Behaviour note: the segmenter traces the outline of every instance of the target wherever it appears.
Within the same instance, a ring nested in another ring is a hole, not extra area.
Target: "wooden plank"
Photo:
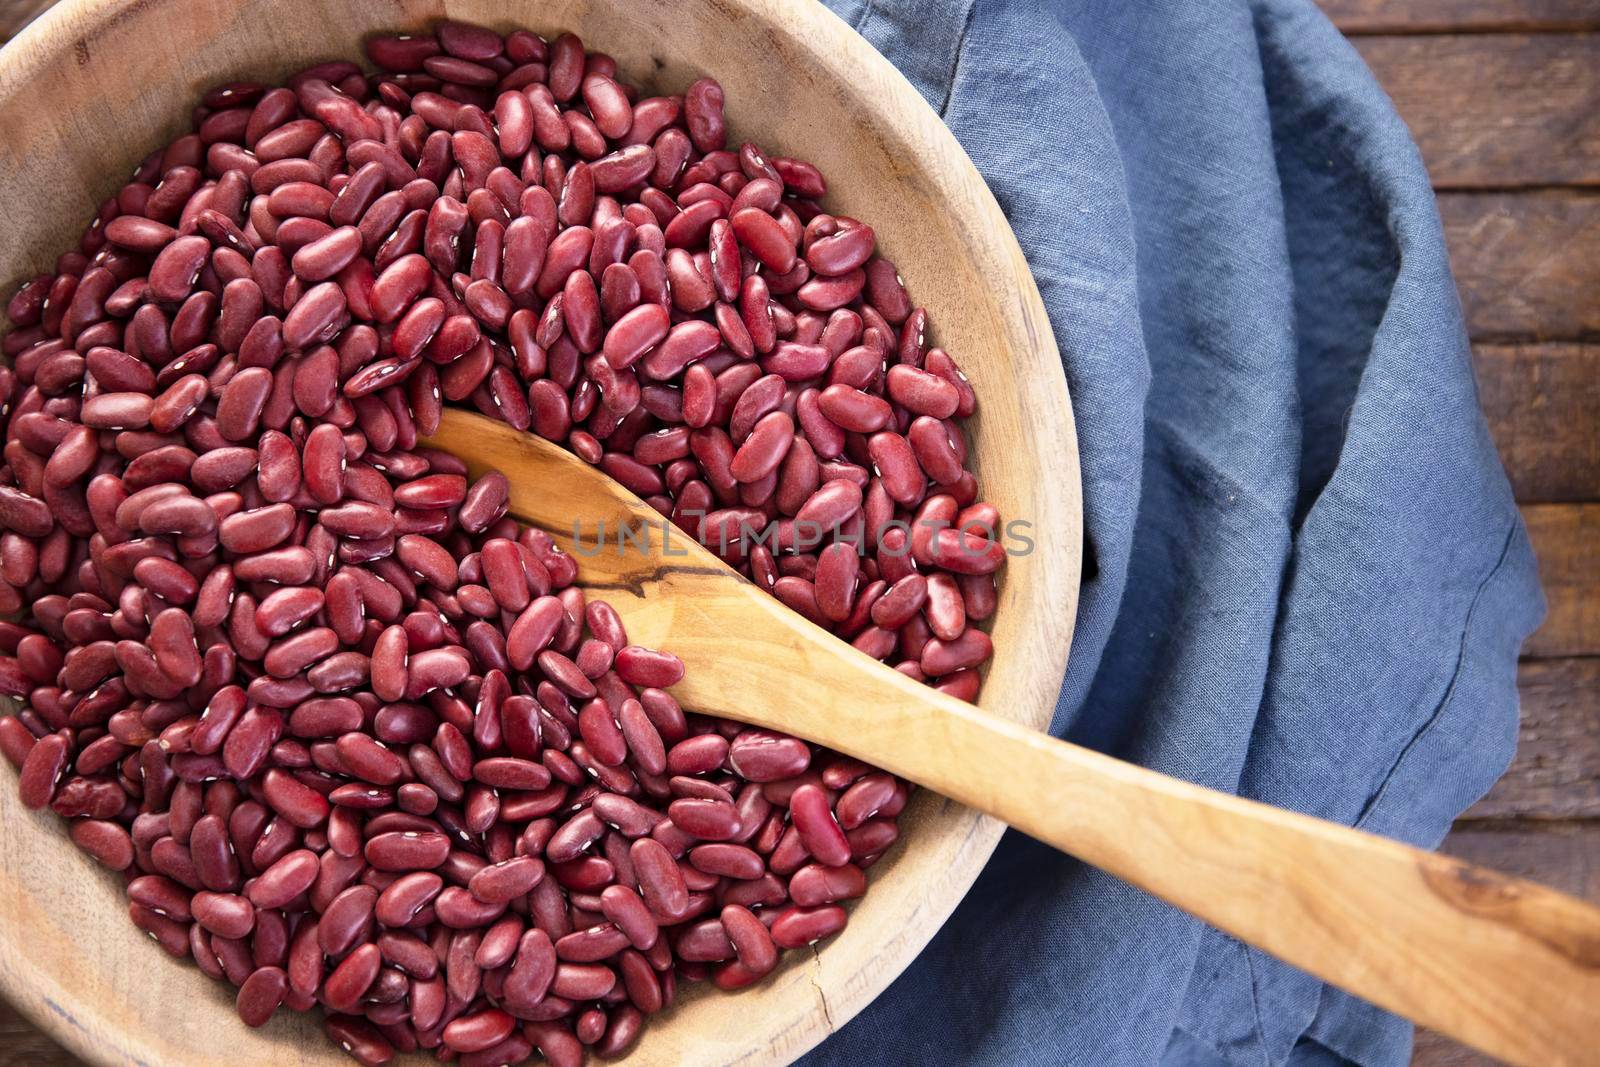
[[[1510,768],[1485,797],[1464,815],[1469,820],[1518,818],[1532,820],[1600,819],[1600,658],[1524,661],[1520,668],[1521,724],[1517,752]]]
[[[1417,1029],[1411,1067],[1504,1067],[1499,1061],[1463,1046],[1442,1035],[1423,1029]]]
[[[0,14],[0,43],[4,43],[23,29],[35,18],[55,3],[57,0],[8,0]]]
[[[1545,622],[1524,647],[1524,656],[1548,658],[1600,655],[1600,504],[1533,504],[1521,508],[1539,563],[1549,609]]]
[[[80,1067],[81,1061],[61,1048],[8,1004],[0,999],[0,1067]]]
[[[1323,10],[1346,34],[1479,32],[1488,31],[1567,31],[1600,28],[1600,0],[1318,0]]]
[[[1548,344],[1507,345],[1481,344],[1474,347],[1474,362],[1481,402],[1491,434],[1503,460],[1518,500],[1524,503],[1600,500],[1600,345]]]
[[[1462,823],[1446,838],[1441,850],[1472,862],[1528,878],[1600,904],[1600,823],[1568,823],[1538,826]],[[1412,1067],[1492,1067],[1499,1062],[1469,1050],[1434,1033],[1419,1030]]]
[[[1523,34],[1357,37],[1353,41],[1392,98],[1419,144],[1436,188],[1497,188],[1548,185],[1600,185],[1600,35]]]
[[[1438,201],[1454,274],[1460,291],[1469,331],[1475,340],[1568,340],[1600,336],[1600,194],[1577,189],[1516,193],[1442,193]]]

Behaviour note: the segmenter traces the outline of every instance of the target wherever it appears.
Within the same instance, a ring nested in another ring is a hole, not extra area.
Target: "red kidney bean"
[[[765,924],[748,909],[736,904],[729,904],[722,909],[721,921],[740,964],[753,975],[764,975],[775,967],[778,955],[778,949]]]
[[[674,824],[686,833],[701,840],[720,841],[727,840],[739,833],[740,819],[737,809],[730,803],[718,800],[690,797],[672,801],[668,808],[668,813]]]
[[[861,509],[863,496],[860,488],[852,483],[843,479],[827,482],[814,492],[799,509],[795,517],[797,523],[815,524],[819,531],[833,530],[841,527]]]
[[[712,78],[703,78],[689,86],[684,92],[684,115],[690,136],[697,150],[703,153],[718,151],[724,148],[726,141],[723,112],[724,96],[721,86]]]
[[[197,922],[208,931],[219,936],[237,940],[248,936],[255,926],[255,909],[249,900],[235,894],[203,891],[195,893],[190,903],[190,907]]]
[[[629,937],[614,925],[607,923],[568,934],[556,941],[555,948],[559,959],[576,963],[596,963],[610,958],[630,944]]]
[[[290,853],[279,859],[254,880],[245,894],[257,908],[280,908],[310,887],[317,875],[318,863],[316,854],[305,848]]]
[[[291,268],[297,276],[311,282],[319,282],[331,278],[349,265],[362,250],[362,238],[359,230],[354,225],[344,225],[297,249],[291,260]],[[336,200],[334,207],[338,210],[340,203]]]
[[[543,862],[531,856],[521,856],[485,867],[473,875],[468,887],[473,896],[486,903],[494,904],[507,903],[526,894],[544,877],[545,869]]]
[[[66,767],[69,755],[69,747],[66,738],[60,734],[49,734],[32,746],[22,764],[19,779],[22,802],[26,807],[34,809],[42,808],[49,802]]]
[[[189,902],[189,894],[175,882],[160,875],[146,875],[132,880],[127,887],[129,898],[138,904],[164,917],[179,921],[189,921],[192,917]]]
[[[844,385],[830,385],[818,395],[817,404],[823,415],[836,425],[847,431],[861,433],[873,433],[887,424],[892,415],[892,410],[889,404],[881,398]]]
[[[615,669],[622,679],[632,685],[654,688],[663,688],[676,684],[685,675],[682,661],[670,653],[629,645],[617,651],[615,663]]]
[[[893,264],[880,258],[873,258],[866,266],[866,282],[865,293],[868,304],[879,312],[890,325],[899,325],[910,315],[912,307],[899,274]]]
[[[714,325],[698,320],[691,320],[674,325],[656,348],[645,356],[641,365],[648,376],[658,380],[667,380],[677,375],[687,366],[714,353],[721,341],[721,334]],[[627,314],[634,314],[646,309],[637,308]],[[646,315],[656,314],[645,310]]]
[[[218,429],[223,438],[229,441],[244,440],[255,433],[273,383],[272,373],[263,367],[250,367],[241,370],[231,378],[224,388],[218,401],[216,420]]]
[[[223,819],[216,815],[207,815],[200,818],[191,832],[189,845],[193,864],[200,883],[207,889],[219,892],[229,892],[237,889],[240,881],[240,867],[228,829]],[[265,809],[259,809],[264,820]]]
[[[820,275],[838,276],[850,273],[861,267],[866,263],[874,248],[874,233],[870,227],[860,224],[841,229],[835,234],[821,238],[811,243],[804,254],[810,267]]]
[[[530,1006],[544,998],[555,975],[557,960],[552,940],[544,929],[531,929],[522,935],[511,971],[506,980],[506,995],[516,1003]]]
[[[327,1018],[324,1029],[330,1040],[345,1050],[360,1063],[372,1067],[390,1062],[395,1054],[394,1047],[385,1039],[377,1028],[364,1019],[349,1015],[336,1015]]]
[[[742,845],[718,842],[699,845],[689,851],[690,862],[696,869],[712,875],[743,880],[759,879],[765,871],[765,865],[759,854]]]
[[[992,656],[992,643],[987,634],[975,629],[967,629],[958,638],[948,641],[936,638],[928,642],[922,651],[919,664],[924,672],[931,677],[939,677],[977,666]]]
[[[606,332],[603,349],[607,363],[618,369],[629,366],[640,358],[668,334],[669,320],[666,310],[655,304],[647,304],[630,310]]]
[[[825,547],[819,554],[814,583],[818,607],[824,616],[839,623],[849,616],[859,581],[859,558],[854,546],[843,542],[836,542]]]
[[[241,986],[237,998],[236,1006],[241,1019],[250,1027],[259,1027],[265,1024],[283,1002],[288,989],[287,975],[281,968],[273,966],[256,969]]]
[[[649,774],[661,774],[667,767],[666,750],[659,732],[638,700],[624,700],[616,714],[615,726],[625,747],[625,752],[632,755],[642,770]],[[592,728],[585,736],[592,749],[596,743]],[[619,758],[613,761],[613,765],[621,763]],[[583,725],[583,718],[580,714],[580,729]],[[623,751],[613,753],[620,757]]]
[[[329,975],[324,985],[322,995],[327,1006],[334,1011],[350,1012],[356,1008],[361,998],[376,980],[382,963],[381,952],[375,943],[368,943],[351,952]]]
[[[351,732],[341,736],[336,743],[340,762],[347,772],[363,780],[379,785],[392,785],[398,783],[407,771],[406,761],[391,751],[365,733]]]
[[[976,621],[984,621],[991,617],[996,609],[998,600],[998,592],[992,576],[983,574],[973,575],[962,574],[957,576],[957,582],[962,594],[965,609],[968,619]]]
[[[819,861],[830,867],[841,866],[850,860],[850,848],[843,832],[830,810],[828,796],[820,787],[808,784],[798,788],[790,798],[789,808],[794,827],[799,831],[800,839],[806,850]]]
[[[970,532],[946,528],[936,531],[930,540],[928,550],[928,561],[958,575],[986,575],[992,573],[1004,564],[1005,550],[1000,543]]]
[[[641,897],[630,887],[618,884],[607,887],[601,894],[601,910],[633,947],[641,951],[647,951],[657,943],[659,936],[659,923]],[[559,942],[556,949],[560,952]]]
[[[390,928],[410,926],[417,917],[437,896],[444,886],[440,876],[427,870],[404,874],[382,890],[375,904],[375,914],[379,922]]]
[[[596,191],[602,195],[618,193],[636,186],[647,178],[657,167],[657,154],[647,145],[635,145],[595,158],[590,165]]]
[[[127,831],[115,822],[96,820],[83,820],[73,823],[71,835],[75,844],[104,866],[112,870],[125,870],[134,863],[134,845]],[[17,720],[9,719],[3,721],[12,722]]]
[[[927,580],[927,600],[924,610],[924,615],[934,636],[944,641],[954,641],[961,636],[966,627],[965,605],[955,580],[947,574],[937,572]]]
[[[791,416],[781,411],[774,411],[758,419],[747,438],[735,454],[730,465],[730,472],[736,481],[748,483],[757,481],[773,473],[784,458],[794,438],[794,428]]]
[[[630,846],[629,854],[642,897],[658,921],[674,921],[687,910],[689,901],[687,888],[684,883],[682,874],[672,856],[663,845],[651,838],[640,838]]]
[[[449,839],[440,833],[421,831],[398,831],[376,835],[367,841],[364,851],[367,861],[378,870],[391,871],[427,871],[442,865],[449,853]]]
[[[263,779],[263,793],[266,803],[288,821],[303,829],[311,829],[325,822],[329,813],[329,805],[323,795],[292,776],[276,768],[267,770]]]
[[[907,433],[907,437],[920,465],[934,480],[942,485],[950,485],[960,480],[963,470],[961,461],[946,424],[929,416],[920,416],[911,423]]]
[[[510,1037],[518,1021],[505,1011],[491,1008],[473,1015],[456,1018],[444,1027],[441,1037],[446,1047],[460,1053],[469,1053],[482,1051],[498,1045]]]
[[[780,781],[803,773],[809,765],[811,757],[810,747],[798,739],[762,730],[745,730],[735,737],[729,746],[727,758],[734,771],[749,782]]]
[[[573,1000],[595,1000],[604,997],[616,985],[616,975],[608,968],[600,964],[569,963],[563,962],[556,965],[554,976],[549,990],[557,996]]]
[[[836,905],[826,905],[813,908],[797,907],[785,909],[772,924],[770,931],[773,942],[780,948],[798,948],[813,944],[835,934],[845,926],[848,918],[844,910]]]
[[[681,960],[693,963],[718,962],[732,958],[735,952],[725,928],[718,919],[707,919],[689,925],[679,932],[673,943],[674,954]]]
[[[776,274],[785,274],[794,268],[797,258],[795,243],[771,214],[755,208],[744,208],[730,217],[732,231],[739,243]]]
[[[897,629],[919,613],[927,599],[929,581],[920,574],[910,573],[896,580],[871,607],[871,618],[875,624],[887,630]]]
[[[847,831],[853,830],[892,806],[898,798],[902,800],[900,788],[892,776],[879,772],[865,775],[844,792],[836,806],[837,817],[841,827]]]

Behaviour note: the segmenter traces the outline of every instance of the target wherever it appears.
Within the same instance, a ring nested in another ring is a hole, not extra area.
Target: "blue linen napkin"
[[[830,6],[900,68],[954,131],[1007,212],[1047,303],[1073,397],[1082,454],[1087,542],[1082,604],[1053,732],[1187,779],[1431,847],[1506,766],[1516,740],[1516,652],[1543,612],[1532,554],[1477,403],[1466,338],[1427,175],[1408,133],[1352,48],[1307,0],[831,0]],[[1410,1055],[1410,1026],[1013,832],[947,926],[892,988],[807,1058],[810,1064],[1403,1065]]]

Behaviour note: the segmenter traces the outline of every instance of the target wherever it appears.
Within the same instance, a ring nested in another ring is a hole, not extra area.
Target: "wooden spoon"
[[[728,567],[603,473],[550,442],[473,413],[448,409],[429,444],[464,459],[474,475],[496,468],[510,479],[510,513],[552,535],[578,561],[581,585],[612,602],[636,642],[672,651],[686,663],[687,676],[673,691],[690,708],[796,735],[851,755],[1003,820],[1359,997],[1504,1059],[1532,1067],[1600,1061],[1600,909],[1545,887],[1339,825],[1203,788],[1036,732],[914,682],[808,622]]]

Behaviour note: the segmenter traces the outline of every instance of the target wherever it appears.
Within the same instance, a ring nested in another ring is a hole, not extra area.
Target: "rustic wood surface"
[[[1412,128],[1437,189],[1473,189],[1563,185],[1600,186],[1600,40],[1600,35],[1542,33],[1356,37],[1355,44]]]
[[[1476,31],[1577,31],[1600,28],[1600,4],[1593,0],[1320,0],[1321,7],[1335,23],[1350,34],[1462,33]]]
[[[1550,608],[1546,620],[1524,646],[1524,656],[1542,658],[1593,656],[1600,653],[1600,503],[1526,504],[1521,509],[1540,563],[1540,573]]]
[[[1545,821],[1600,820],[1600,690],[1600,657],[1524,661],[1518,676],[1523,706],[1520,745],[1511,766],[1486,796],[1466,813],[1467,825],[1496,820],[1527,820],[1529,833],[1536,834],[1552,828]],[[1548,884],[1559,884],[1552,876]]]
[[[1600,470],[1600,422],[1593,413],[1600,410],[1600,344],[1559,342],[1537,343],[1481,343],[1474,346],[1474,359],[1481,399],[1491,434],[1503,458],[1517,498],[1524,503],[1581,502],[1594,499],[1599,488],[1594,473]]]
[[[1479,341],[1600,338],[1600,215],[1600,191],[1554,189],[1516,192],[1446,192],[1439,195],[1439,206],[1469,329]]]
[[[1319,0],[1326,11],[1353,39],[1415,133],[1440,193],[1440,210],[1471,335],[1482,403],[1529,527],[1550,605],[1550,616],[1525,647],[1520,679],[1523,718],[1517,756],[1501,781],[1463,817],[1443,846],[1446,852],[1600,901],[1600,349],[1590,342],[1600,339],[1600,192],[1600,23],[1600,0]],[[1418,1035],[1413,1067],[1481,1067],[1493,1061],[1425,1030]]]
[[[1600,74],[1594,31],[1600,31],[1600,0],[1319,0],[1334,21],[1355,39],[1417,134],[1441,190],[1440,209],[1475,348],[1481,398],[1519,499],[1536,507],[1529,523],[1555,603],[1569,605],[1600,595],[1600,565],[1579,541],[1585,527],[1596,537],[1593,502],[1600,502],[1600,399],[1596,347],[1570,343],[1600,340],[1600,195],[1592,188],[1600,177],[1600,142],[1595,135]],[[1560,607],[1529,649],[1522,667],[1523,725],[1518,754],[1506,776],[1459,822],[1444,851],[1600,902],[1600,636],[1592,617],[1583,631],[1581,609]],[[70,1067],[78,1062],[0,1002],[0,1066]],[[1424,1031],[1418,1037],[1414,1067],[1480,1067],[1492,1061]],[[0,1],[0,40],[47,5],[49,0]]]

